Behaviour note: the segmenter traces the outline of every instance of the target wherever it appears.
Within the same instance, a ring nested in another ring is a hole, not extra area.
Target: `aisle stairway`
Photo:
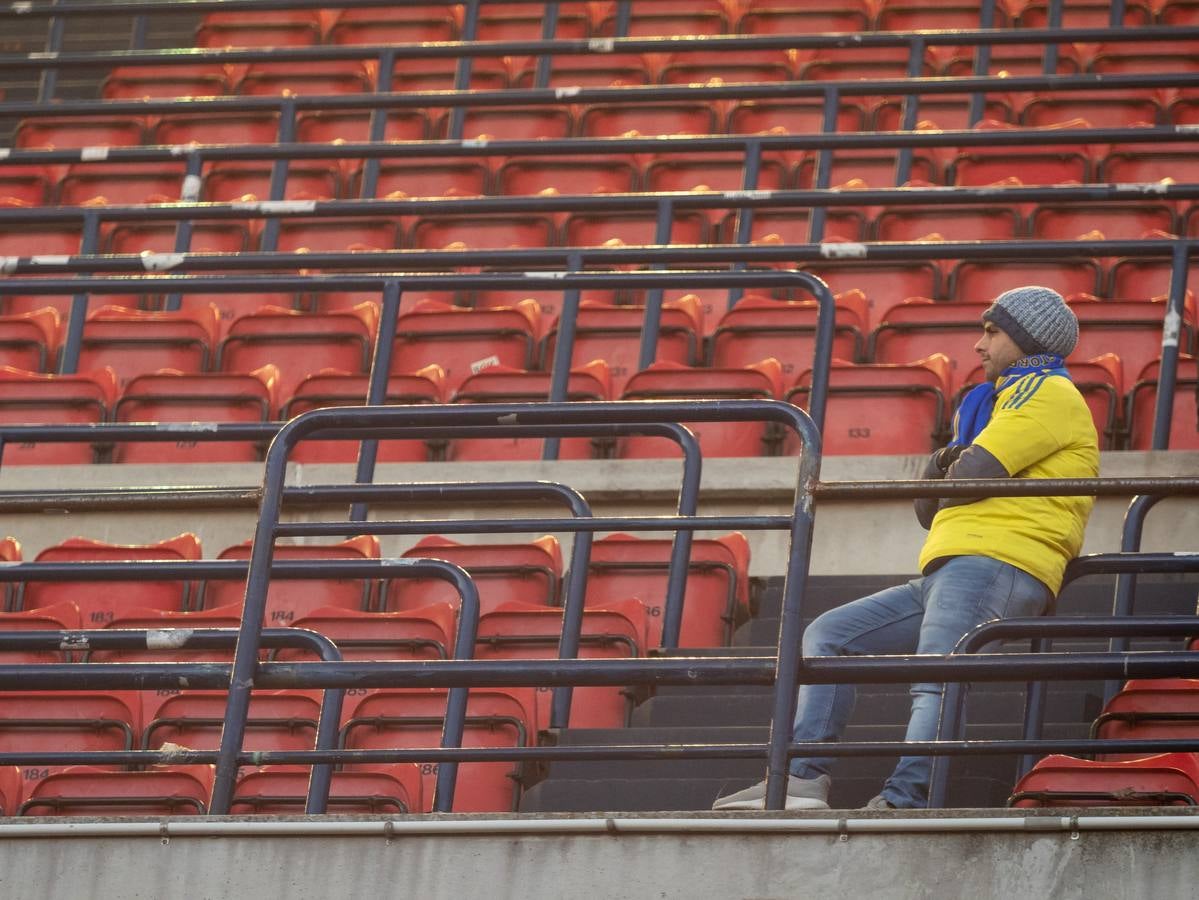
[[[678,811],[707,809],[716,796],[760,779],[763,763],[745,760],[618,761],[555,762],[544,779],[525,790],[520,810],[526,812],[617,810]],[[634,708],[629,729],[569,729],[556,736],[557,744],[573,746],[665,742],[764,742],[772,692],[766,687],[677,687],[664,687]],[[1012,758],[972,757],[954,763],[948,805],[958,807],[1004,806],[1017,773]],[[906,685],[862,686],[846,739],[861,741],[902,741],[909,706]],[[973,687],[968,707],[967,738],[980,739],[1019,738],[1023,711],[1023,685],[981,684]],[[1089,723],[1101,709],[1103,682],[1090,681],[1052,684],[1048,697],[1045,738],[1086,738]],[[759,582],[757,615],[738,630],[731,648],[705,651],[705,655],[764,655],[777,628],[781,578]],[[833,808],[852,808],[863,805],[877,790],[894,764],[894,758],[843,759],[834,769]],[[903,576],[813,577],[807,604],[813,614],[903,580]],[[1179,578],[1142,576],[1138,613],[1180,614],[1194,612],[1195,585]],[[1113,580],[1090,578],[1068,587],[1059,601],[1060,615],[1098,614],[1110,610]],[[1104,641],[1060,641],[1059,648],[1083,651],[1104,649]],[[1145,641],[1133,644],[1137,649],[1158,649],[1169,645]]]

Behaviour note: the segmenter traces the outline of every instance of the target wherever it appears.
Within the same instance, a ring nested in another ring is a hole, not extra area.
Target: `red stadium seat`
[[[825,32],[855,32],[868,30],[873,18],[873,13],[866,3],[856,0],[844,3],[814,3],[794,4],[782,3],[777,0],[750,0],[744,6],[737,30],[746,34],[815,34]]]
[[[1108,240],[1134,240],[1151,231],[1178,233],[1173,210],[1168,205],[1157,203],[1145,203],[1137,204],[1123,203],[1119,204],[1040,205],[1032,214],[1030,222],[1032,237],[1055,240],[1071,240],[1098,231]]]
[[[887,309],[908,297],[942,297],[944,277],[939,261],[879,262],[859,262],[851,260],[804,264],[803,270],[817,276],[826,282],[836,296],[857,290],[865,294],[868,317],[867,326],[872,329]]]
[[[205,174],[203,184],[203,199],[212,202],[228,202],[266,200],[270,198],[272,171],[270,164],[242,163],[215,163]],[[336,199],[340,192],[339,175],[335,165],[315,166],[306,162],[294,162],[289,166],[282,199],[315,200]]]
[[[694,192],[699,191],[738,191],[745,188],[745,161],[741,155],[714,157],[695,154],[686,156],[663,156],[648,166],[646,177],[646,189],[650,191]],[[763,159],[756,189],[777,190],[786,187],[786,171],[778,160]]]
[[[107,250],[113,253],[139,254],[147,251],[167,253],[175,251],[177,228],[176,224],[167,222],[123,223],[114,228],[108,237]],[[193,228],[188,247],[190,252],[236,253],[246,249],[249,238],[248,224],[237,222],[196,222]]]
[[[896,157],[894,153],[868,153],[849,151],[832,154],[829,170],[829,185],[835,187],[890,187],[896,185]],[[909,177],[915,184],[908,186],[927,186],[941,181],[941,168],[932,157],[922,154],[915,154],[912,160],[912,169]],[[816,174],[819,158],[817,153],[808,153],[800,160],[797,171],[797,187],[805,189],[814,187],[816,183]],[[842,207],[829,207],[828,212],[830,219],[855,213],[860,217],[860,212]]]
[[[180,611],[187,607],[189,596],[189,583],[180,580],[164,581],[140,580],[105,581],[101,591],[84,575],[77,581],[30,581],[24,585],[20,607],[25,610],[44,609],[68,601],[76,603],[85,627],[102,627],[123,612],[138,608],[150,608],[163,611]],[[35,558],[36,562],[68,563],[73,562],[120,562],[157,560],[177,562],[200,559],[199,539],[192,533],[186,532],[172,538],[148,544],[118,544],[78,537],[44,549]]]
[[[1041,760],[1015,786],[1008,805],[1019,808],[1067,807],[1190,806],[1199,805],[1199,758],[1193,753],[1168,753],[1138,759],[1111,762],[1087,760],[1061,755],[1048,756]]]
[[[639,349],[645,310],[639,307],[597,305],[594,301],[585,301],[579,306],[571,364],[577,366],[598,359],[604,359],[609,365],[613,394],[618,396],[628,379],[638,368]],[[698,298],[689,295],[678,300],[663,301],[655,360],[694,365],[699,363],[700,336],[703,332],[701,311]],[[545,360],[553,360],[557,331],[557,325],[550,328],[543,354]]]
[[[131,772],[106,771],[93,766],[73,766],[51,774],[37,783],[21,806],[19,816],[144,816],[201,815],[206,813],[213,782],[213,766],[190,765],[174,767],[156,767],[150,770]]]
[[[644,4],[632,3],[627,36],[685,36],[722,34],[730,30],[725,6],[716,0],[656,0]],[[599,34],[615,34],[616,19],[614,9],[597,22],[596,29]]]
[[[1151,183],[1171,179],[1176,182],[1190,182],[1199,177],[1199,163],[1193,154],[1167,150],[1137,149],[1116,147],[1101,161],[1101,181],[1112,183]]]
[[[82,164],[69,166],[58,187],[58,203],[63,206],[144,204],[153,203],[171,203],[180,201],[185,171],[182,165],[171,164],[137,165],[115,163],[111,164]]]
[[[554,190],[561,194],[616,193],[632,192],[638,188],[639,180],[638,172],[631,160],[611,157],[523,157],[515,156],[507,159],[497,172],[497,192],[506,195],[535,195]]]
[[[586,108],[581,114],[580,135],[587,137],[621,137],[633,132],[639,135],[706,134],[719,133],[720,120],[710,104],[675,103],[667,105],[659,104],[629,104],[597,105]]]
[[[652,212],[611,212],[575,212],[569,215],[564,226],[564,243],[569,246],[606,246],[671,244],[676,245],[709,243],[711,228],[707,211],[676,211],[670,223],[670,230],[667,240],[658,241],[658,216]]]
[[[453,655],[455,640],[455,616],[453,608],[448,603],[432,603],[424,607],[392,612],[370,612],[332,607],[322,607],[312,610],[290,623],[292,627],[309,629],[327,637],[336,643],[344,659],[366,661],[397,660],[446,659]],[[278,661],[315,659],[310,651],[280,649],[272,655]]]
[[[1082,293],[1094,294],[1098,292],[1102,275],[1099,265],[1092,257],[1072,259],[995,261],[983,260],[966,260],[957,264],[950,275],[949,299],[967,301],[979,301],[994,297],[1007,290],[1024,285],[1034,284],[1052,288],[1064,296]]]
[[[111,369],[72,375],[41,374],[0,366],[0,424],[94,424],[105,421],[116,396],[116,378]],[[10,464],[52,465],[93,462],[94,451],[91,443],[79,442],[41,443],[27,441],[5,447],[4,462]]]
[[[423,158],[386,160],[380,166],[375,196],[382,198],[421,197],[462,197],[479,196],[487,193],[490,180],[490,172],[485,163],[478,160],[463,158],[438,158]],[[355,175],[353,196],[360,196],[361,172]]]
[[[1105,740],[1125,740],[1188,739],[1199,735],[1199,680],[1184,678],[1131,679],[1106,702],[1102,712],[1091,724],[1091,738]],[[1105,761],[1137,759],[1145,754],[1132,753],[1104,753],[1095,757]]]
[[[330,368],[351,372],[365,372],[368,366],[377,322],[378,307],[371,303],[364,303],[352,310],[326,313],[304,313],[269,306],[234,321],[218,350],[216,368],[224,372],[250,372],[268,363],[277,364],[280,374],[276,390],[279,397],[291,396],[306,376]]]
[[[403,554],[403,558],[428,558],[445,560],[463,567],[476,583],[479,591],[481,612],[489,612],[503,604],[514,601],[526,604],[556,605],[563,571],[561,551],[556,538],[547,536],[525,543],[491,543],[463,544],[437,535],[423,539]],[[430,577],[392,578],[384,586],[384,608],[388,610],[414,610],[431,603],[449,603],[456,611],[460,605],[459,594],[450,582]]]
[[[326,811],[332,815],[371,815],[419,813],[424,807],[419,767],[413,763],[398,763],[348,771],[334,771]],[[231,815],[298,815],[304,812],[311,769],[306,766],[272,765],[255,769],[241,775],[236,786],[230,809]]]
[[[928,239],[930,235],[950,236],[957,241],[973,241],[1010,240],[1020,235],[1022,230],[1019,213],[1010,206],[997,205],[979,206],[961,205],[926,207],[912,205],[890,207],[881,212],[876,221],[877,239],[881,241],[913,241]],[[928,185],[912,185],[923,188]]]
[[[546,401],[549,396],[551,377],[550,372],[535,372],[502,366],[497,366],[484,369],[466,378],[455,393],[453,403],[522,402]],[[449,442],[446,455],[449,460],[534,460],[542,458],[543,439],[531,437],[499,438],[455,438]],[[566,399],[572,401],[599,401],[611,399],[609,366],[602,360],[594,360],[587,365],[573,369],[569,374]],[[563,438],[559,446],[559,459],[592,459],[596,440],[589,438]]]
[[[31,311],[0,316],[0,365],[33,372],[45,372],[50,366],[58,347],[60,322],[58,312],[52,306]]]
[[[45,753],[100,751],[126,751],[138,749],[140,734],[140,709],[138,694],[132,691],[89,691],[72,690],[4,692],[0,697],[0,752]],[[41,781],[52,774],[64,770],[62,766],[20,766],[21,791],[26,795]]]
[[[348,610],[366,610],[371,602],[372,587],[368,580],[348,578],[288,579],[280,575],[272,575],[267,595],[264,624],[268,627],[288,627],[296,620],[320,608],[332,607]],[[300,560],[320,561],[378,559],[380,554],[378,540],[371,535],[363,535],[333,544],[276,544],[273,555],[275,561]],[[204,608],[218,608],[241,604],[245,598],[245,580],[220,580],[212,579],[203,586],[202,600]],[[251,555],[251,540],[223,549],[217,558],[224,560],[249,560]]]
[[[349,704],[342,729],[343,744],[348,749],[430,748],[439,747],[448,692],[441,689],[387,690],[373,691],[355,705]],[[469,693],[462,747],[511,747],[534,745],[537,725],[533,688],[475,688]],[[519,794],[519,766],[506,762],[480,762],[459,764],[453,812],[510,812],[515,810]],[[421,764],[423,812],[432,811],[437,772],[436,764]],[[358,771],[359,765],[346,766],[346,771]]]
[[[371,117],[369,112],[355,111],[319,111],[301,114],[297,119],[297,140],[307,143],[366,142],[370,140]],[[425,111],[413,109],[396,109],[387,113],[383,139],[387,141],[422,140],[428,136],[429,122]],[[340,161],[344,170],[348,171],[360,164],[358,160],[345,159]]]
[[[749,544],[742,534],[734,532],[715,538],[695,538],[691,550],[679,647],[709,647],[726,645],[734,624],[749,614]],[[645,648],[656,648],[661,644],[663,617],[673,540],[661,538],[642,538],[626,534],[612,534],[593,543],[585,604],[591,608],[607,608],[614,603],[634,597],[645,606],[648,615]]]
[[[413,227],[411,242],[414,248],[427,250],[458,249],[543,248],[556,244],[554,224],[550,218],[535,214],[512,214],[508,215],[455,216],[451,215],[425,216],[418,219]]]
[[[372,89],[374,72],[360,60],[307,60],[301,68],[292,63],[252,63],[235,86],[235,93],[243,95],[326,95],[362,93]]]
[[[654,83],[655,78],[648,60],[641,55],[621,53],[601,53],[590,55],[560,55],[551,57],[547,87],[577,86],[588,87],[609,87],[647,85]],[[512,87],[529,88],[534,86],[536,69],[531,59],[516,68],[512,73]]]
[[[662,66],[660,79],[663,84],[710,84],[778,82],[795,80],[795,52],[775,49],[754,50],[746,49],[725,58],[721,55],[711,54],[706,58],[692,54],[674,54]]]
[[[402,17],[382,8],[347,9],[334,11],[336,17],[327,34],[327,42],[336,45],[379,44],[456,40],[458,36],[459,7],[444,5],[431,5],[426,7],[404,6]]]
[[[7,256],[51,257],[76,255],[80,253],[82,232],[78,227],[67,224],[59,225],[30,223],[19,227],[11,226],[0,227],[0,255]]]
[[[932,126],[938,129],[966,130],[978,124],[970,118],[971,110],[970,97],[960,97],[928,95],[922,96],[916,95],[918,99],[917,130]],[[875,131],[901,131],[904,111],[903,100],[882,101],[871,110],[871,121]],[[1012,111],[1006,99],[987,94],[982,112],[982,119],[1009,122],[1012,117]],[[940,155],[945,148],[930,148],[929,152]],[[967,71],[955,74],[972,75],[972,65]],[[1000,49],[993,46],[992,51]]]
[[[1160,355],[1166,308],[1165,297],[1152,300],[1098,300],[1081,295],[1069,297],[1068,301],[1079,320],[1079,340],[1072,357],[1087,359],[1100,355],[1117,346],[1124,367],[1129,373],[1140,372]],[[1179,327],[1180,348],[1186,353],[1194,346],[1194,323],[1190,311],[1186,309]]]
[[[814,301],[782,301],[751,293],[738,301],[734,307],[722,316],[713,336],[711,348],[712,365],[720,367],[743,366],[771,356],[781,361],[783,381],[790,383],[799,372],[810,367],[815,347],[816,326],[819,304]],[[865,296],[857,290],[835,296],[836,327],[833,348],[833,357],[852,361],[860,356],[868,323]]]
[[[82,625],[78,606],[69,600],[45,608],[18,612],[0,612],[0,631],[7,632],[29,631],[78,630]],[[61,650],[12,649],[0,652],[0,664],[8,665],[70,662],[69,652]]]
[[[280,417],[287,419],[314,409],[336,406],[355,406],[364,404],[368,394],[369,376],[330,370],[322,370],[303,379],[283,407]],[[391,405],[442,403],[445,395],[445,372],[438,365],[429,365],[415,372],[389,375],[385,403]],[[297,462],[354,462],[358,456],[360,443],[355,441],[310,441],[299,442],[290,457]],[[425,442],[416,440],[385,440],[378,443],[377,462],[417,462],[427,460],[428,454]]]
[[[45,206],[51,201],[52,174],[47,168],[40,166],[5,166],[0,169],[0,207]]]
[[[573,129],[573,120],[569,109],[565,107],[543,106],[532,107],[467,108],[463,116],[462,137],[466,139],[515,140],[558,139],[570,137]]]
[[[193,64],[188,66],[175,65],[153,66],[120,66],[113,68],[103,80],[100,90],[103,99],[170,99],[186,97],[207,97],[222,96],[230,92],[228,73],[222,65]]]
[[[271,421],[276,404],[274,389],[278,374],[274,365],[268,365],[248,374],[185,374],[176,370],[164,370],[134,377],[126,385],[114,408],[112,419],[117,422],[167,422],[194,423],[207,421],[224,423],[245,422],[254,423]],[[260,443],[245,441],[202,442],[183,438],[173,444],[161,442],[120,442],[113,449],[113,463],[258,462],[264,449]]]
[[[276,249],[280,252],[361,252],[389,250],[399,247],[399,227],[396,220],[388,219],[291,219],[282,221]]]
[[[278,140],[279,123],[277,114],[266,112],[250,113],[191,113],[163,116],[152,131],[148,142],[157,145],[215,144],[271,144]]]
[[[228,697],[228,691],[211,690],[142,692],[142,746],[146,749],[157,749],[167,745],[209,750],[218,748]],[[314,748],[318,722],[321,710],[321,691],[255,690],[251,694],[243,748],[254,751],[309,750]]]
[[[237,630],[241,624],[241,606],[230,606],[221,608],[182,612],[139,607],[117,612],[105,627],[112,629],[151,630],[157,637],[156,641],[148,643],[144,649],[94,650],[89,653],[89,660],[97,662],[139,663],[144,662],[211,662],[232,663],[235,648],[231,645],[223,648],[203,649],[187,647],[186,641],[196,629],[215,628]]]
[[[907,364],[855,364],[834,360],[830,369],[828,402],[822,436],[822,453],[832,455],[846,454],[863,455],[927,454],[937,446],[945,432],[949,406],[948,382],[949,360],[941,353]],[[812,372],[802,372],[787,399],[805,408],[809,405]],[[800,452],[797,436],[788,433],[783,453],[792,454]]]
[[[966,375],[976,364],[976,354],[973,348],[981,336],[981,315],[988,305],[983,303],[936,303],[919,297],[907,299],[884,312],[869,341],[867,359],[876,363],[904,364],[912,360],[926,358],[937,353],[943,353],[949,358],[949,377],[946,388],[955,395]]]
[[[1154,95],[1130,90],[1121,95],[1110,92],[1087,93],[1074,91],[1058,95],[1038,95],[1025,104],[1019,114],[1022,125],[1040,127],[1084,119],[1097,128],[1122,128],[1136,126],[1151,126],[1164,119],[1166,113]]]
[[[434,301],[422,301],[414,310],[399,317],[392,360],[392,371],[411,371],[436,362],[445,372],[446,390],[451,393],[470,375],[494,365],[529,368],[533,362],[536,343],[540,333],[540,313],[535,301],[524,300],[513,307],[469,310]]]
[[[117,374],[119,388],[124,389],[134,377],[168,368],[193,375],[208,369],[217,333],[216,311],[211,306],[205,311],[147,311],[105,306],[90,313],[84,326],[79,361],[80,368],[86,371],[108,366]]]
[[[507,602],[479,619],[475,659],[534,659],[557,658],[563,627],[563,610]],[[642,655],[641,646],[647,628],[645,607],[637,600],[631,599],[623,602],[613,601],[609,607],[584,609],[578,658],[635,658]],[[627,722],[630,705],[627,688],[612,687],[577,687],[573,689],[569,728],[622,728]],[[538,720],[543,727],[549,724],[553,691],[537,691]]]
[[[1111,7],[1110,3],[1089,2],[1085,0],[1071,0],[1062,4],[1061,28],[1102,28],[1111,24]],[[1047,28],[1049,21],[1049,9],[1048,0],[1034,0],[1019,7],[1016,25],[1027,28]],[[1125,4],[1124,25],[1133,27],[1152,24],[1152,13],[1146,4],[1134,0]]]
[[[626,384],[621,400],[702,398],[706,399],[737,398],[778,399],[782,391],[782,366],[776,358],[767,358],[743,367],[707,368],[691,368],[672,362],[658,362],[632,376]],[[773,432],[765,422],[709,423],[689,423],[683,423],[695,434],[704,457],[751,457],[765,455],[771,446]],[[616,439],[617,456],[621,458],[654,458],[677,455],[679,451],[669,447],[665,438],[633,435]]]
[[[1179,359],[1168,445],[1169,449],[1199,449],[1199,424],[1197,420],[1196,393],[1199,389],[1199,366],[1193,356],[1180,355]],[[1155,361],[1144,368],[1129,393],[1128,412],[1129,449],[1142,450],[1151,449],[1153,427],[1160,363]]]
[[[256,10],[252,12],[222,12],[208,13],[196,29],[195,46],[203,48],[246,47],[292,47],[313,45],[319,42],[322,30],[319,11],[314,9],[301,10]]]
[[[121,147],[135,146],[142,143],[146,123],[143,119],[132,117],[69,117],[59,118],[39,117],[25,120],[19,125],[13,138],[14,146],[23,149],[77,149],[87,147]]]

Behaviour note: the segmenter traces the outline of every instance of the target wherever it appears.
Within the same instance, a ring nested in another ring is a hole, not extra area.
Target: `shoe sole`
[[[757,800],[735,801],[723,804],[713,804],[712,811],[765,811],[765,799]],[[807,810],[830,809],[828,802],[814,798],[787,797],[785,804],[785,810]]]

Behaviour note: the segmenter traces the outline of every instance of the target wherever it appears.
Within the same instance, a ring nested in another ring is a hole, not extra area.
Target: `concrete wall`
[[[671,513],[676,499],[680,465],[671,461],[613,461],[504,463],[501,470],[484,464],[436,463],[381,466],[376,481],[430,482],[485,479],[561,481],[583,492],[599,515],[662,515]],[[198,511],[171,509],[165,505],[152,513],[67,514],[50,509],[37,513],[6,516],[0,529],[21,539],[26,559],[32,559],[40,549],[76,534],[114,542],[140,542],[165,538],[189,529],[201,535],[207,557],[251,536],[256,516],[254,510]],[[912,572],[923,535],[907,501],[868,504],[831,504],[818,508],[812,570],[816,574],[891,574]],[[196,466],[9,467],[0,472],[0,490],[100,488],[164,485],[258,486],[262,479],[261,466],[224,464]],[[701,511],[708,514],[779,514],[789,511],[795,486],[795,459],[780,458],[715,459],[705,462]],[[1199,503],[1188,497],[1160,503],[1147,520],[1144,550],[1199,551]],[[1109,476],[1161,476],[1199,473],[1199,452],[1127,452],[1103,454],[1102,473]],[[821,476],[827,481],[917,478],[924,464],[921,457],[828,457]],[[1111,497],[1097,502],[1083,552],[1118,551],[1121,520],[1129,500]],[[751,533],[753,574],[778,574],[784,570],[786,543],[782,534]],[[517,516],[532,511],[481,503],[469,509],[436,508],[389,510],[390,515],[419,518]],[[290,471],[289,484],[308,485],[352,481],[352,466],[295,466]],[[344,518],[345,510],[299,511],[294,519]],[[398,553],[415,542],[416,538],[383,538],[384,553]],[[545,507],[543,515],[560,515],[560,509]],[[568,553],[570,535],[559,534]]]
[[[1053,898],[1057,900],[1120,900],[1194,897],[1199,883],[1199,854],[1194,853],[1195,832],[1181,816],[1154,830],[1126,830],[1114,819],[1102,830],[1084,827],[1075,832],[1058,810],[1054,817],[1024,819],[999,812],[993,827],[980,820],[962,820],[971,830],[951,833],[952,820],[855,819],[852,812],[839,828],[837,819],[744,817],[740,819],[643,820],[577,816],[541,823],[512,818],[480,823],[478,835],[456,836],[431,831],[385,835],[380,822],[364,823],[364,835],[321,833],[283,833],[286,823],[224,836],[184,833],[187,822],[147,823],[141,836],[86,836],[90,823],[77,819],[80,836],[30,836],[18,826],[0,826],[0,895],[9,900],[155,900],[168,897],[209,898],[260,897],[293,900],[400,897],[428,900],[560,900],[564,898],[619,900],[776,900],[858,898]]]

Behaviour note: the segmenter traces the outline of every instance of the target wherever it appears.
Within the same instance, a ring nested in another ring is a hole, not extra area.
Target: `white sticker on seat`
[[[146,272],[158,272],[170,270],[182,264],[186,258],[184,253],[157,253],[149,251],[143,251],[140,255]]]
[[[483,370],[501,365],[500,360],[497,355],[493,355],[471,362],[470,367],[472,374],[477,374]]]
[[[106,146],[88,146],[80,149],[80,159],[83,161],[103,161],[107,159],[109,155],[110,148]]]

